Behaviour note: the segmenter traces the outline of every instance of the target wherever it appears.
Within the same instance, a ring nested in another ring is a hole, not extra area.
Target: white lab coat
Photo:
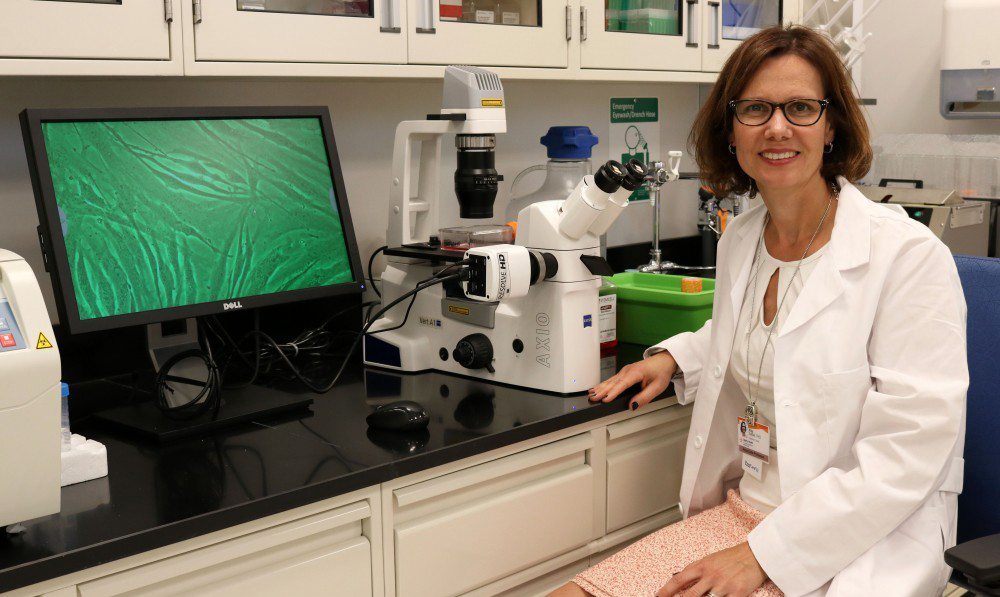
[[[766,573],[788,597],[940,596],[950,570],[943,564],[943,549],[954,545],[958,495],[962,486],[965,404],[968,381],[965,326],[966,307],[954,260],[947,248],[925,227],[882,205],[872,203],[843,178],[832,237],[773,342],[775,408],[782,503],[749,534],[749,545]],[[680,499],[685,517],[722,503],[725,489],[736,486],[742,473],[736,442],[737,419],[747,404],[737,387],[721,391],[733,344],[735,325],[766,210],[761,203],[733,221],[720,241],[713,319],[697,332],[677,335],[652,348],[669,349],[683,375],[674,382],[680,403],[695,402],[685,457]]]

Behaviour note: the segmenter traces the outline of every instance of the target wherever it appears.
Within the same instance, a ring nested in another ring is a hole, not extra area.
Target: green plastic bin
[[[617,302],[617,339],[621,342],[640,344],[651,346],[681,332],[698,330],[711,318],[715,286],[715,279],[703,278],[703,291],[698,293],[682,293],[681,281],[685,276],[631,272],[612,275],[611,282],[616,286]]]

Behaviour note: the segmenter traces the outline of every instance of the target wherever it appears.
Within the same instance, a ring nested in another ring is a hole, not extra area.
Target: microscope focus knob
[[[493,354],[492,344],[488,337],[481,333],[477,333],[466,336],[458,342],[452,354],[455,361],[464,367],[471,369],[486,369],[491,373],[496,372],[492,366]]]

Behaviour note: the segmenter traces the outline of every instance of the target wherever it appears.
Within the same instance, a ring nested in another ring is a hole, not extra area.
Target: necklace
[[[764,220],[764,224],[755,251],[751,267],[752,276],[748,276],[747,286],[744,292],[744,297],[750,288],[752,280],[753,292],[751,296],[750,311],[746,336],[747,350],[747,392],[749,403],[744,411],[748,424],[752,426],[757,423],[758,409],[753,393],[753,384],[750,378],[750,340],[755,313],[757,278],[763,263],[757,264],[762,249],[764,233],[770,218],[768,213]],[[768,328],[768,332],[761,353],[756,378],[756,384],[759,388],[760,377],[766,352],[770,345],[773,332],[777,325],[778,316],[795,278],[799,273],[803,261],[807,256],[828,215],[834,199],[838,198],[840,190],[835,184],[831,182],[831,193],[818,225],[796,265],[791,277],[778,303],[774,318]],[[741,317],[744,302],[741,306],[740,314],[737,320]]]

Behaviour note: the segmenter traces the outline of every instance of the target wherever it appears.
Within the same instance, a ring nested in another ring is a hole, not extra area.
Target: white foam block
[[[82,436],[73,433],[71,440],[71,450],[62,452],[61,481],[61,487],[107,476],[108,472],[107,451],[105,445],[93,440],[89,440]]]

